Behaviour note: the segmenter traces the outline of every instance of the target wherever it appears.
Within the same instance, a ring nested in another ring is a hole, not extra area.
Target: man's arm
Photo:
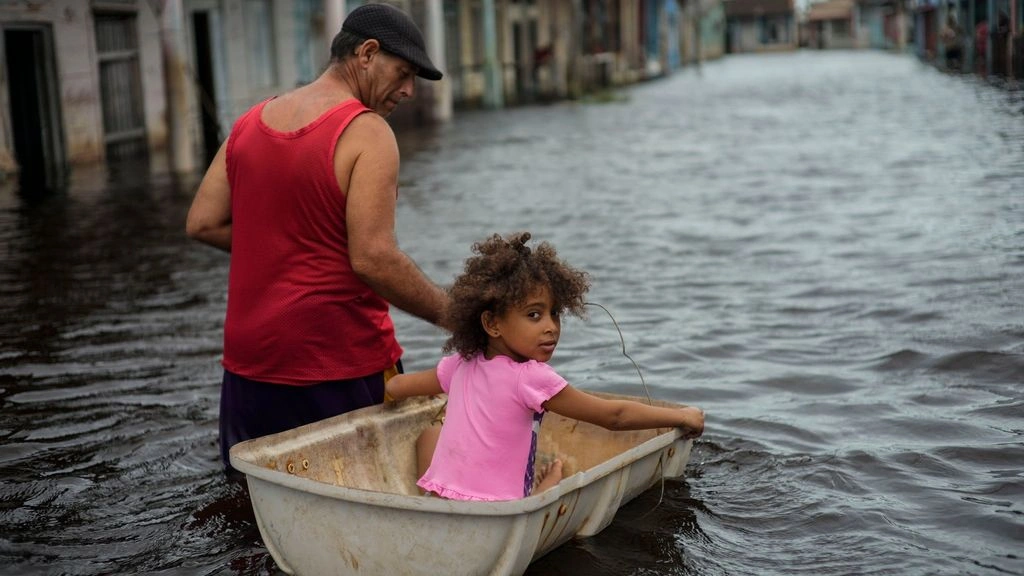
[[[188,213],[186,225],[186,234],[193,239],[218,248],[227,252],[231,252],[231,196],[226,167],[226,152],[227,140],[221,146],[204,176]]]
[[[409,256],[398,247],[395,235],[395,218],[399,165],[399,155],[397,143],[390,127],[383,118],[374,114],[361,114],[350,124],[342,139],[361,144],[350,171],[345,169],[350,157],[346,154],[335,154],[335,167],[341,189],[346,192],[346,218],[350,259],[354,272],[377,293],[396,307],[439,326],[448,299],[444,291],[426,277]],[[347,181],[343,181],[345,173],[350,174]]]

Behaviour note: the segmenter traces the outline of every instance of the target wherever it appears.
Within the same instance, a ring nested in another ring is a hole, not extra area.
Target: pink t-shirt
[[[499,355],[488,361],[481,353],[467,361],[456,354],[442,359],[436,368],[441,387],[449,396],[444,424],[430,466],[418,483],[420,487],[448,499],[494,501],[519,499],[529,495],[533,479],[533,464],[536,447],[536,434],[544,409],[542,404],[564,388],[568,383],[545,363],[535,361],[517,362],[508,357]]]

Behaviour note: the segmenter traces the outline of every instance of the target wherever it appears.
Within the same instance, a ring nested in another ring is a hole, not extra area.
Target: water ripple
[[[1021,320],[1024,124],[1020,94],[965,77],[942,74],[910,57],[882,52],[804,52],[729,58],[631,88],[612,104],[562,103],[497,111],[460,111],[447,126],[397,130],[403,154],[397,233],[401,244],[430,277],[447,284],[461,268],[472,243],[491,233],[529,230],[594,277],[590,299],[609,308],[644,379],[624,356],[613,321],[595,308],[587,320],[567,319],[554,367],[581,388],[652,396],[701,406],[707,411],[707,434],[695,445],[686,477],[639,496],[601,535],[555,549],[528,570],[530,575],[559,574],[1024,574],[1024,324]],[[0,190],[0,564],[17,574],[202,573],[272,574],[277,570],[260,540],[245,487],[222,474],[216,441],[221,347],[229,256],[187,241],[182,225],[196,182],[160,176],[138,182],[79,171],[68,193],[31,200]],[[409,370],[435,364],[445,334],[401,313],[394,314]]]

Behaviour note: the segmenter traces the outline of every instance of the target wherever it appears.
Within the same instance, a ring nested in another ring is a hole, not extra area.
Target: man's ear
[[[370,60],[375,55],[380,52],[380,43],[375,39],[368,39],[361,44],[356,50],[356,54],[361,64],[368,64]]]
[[[497,319],[491,310],[486,310],[481,313],[480,319],[482,327],[487,334],[492,337],[496,337],[500,336],[500,331],[497,325]]]

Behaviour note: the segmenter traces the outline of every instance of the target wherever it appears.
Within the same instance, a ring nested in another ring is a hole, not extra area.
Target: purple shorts
[[[235,444],[247,440],[287,430],[370,405],[379,404],[383,401],[384,383],[384,373],[379,373],[360,378],[326,382],[302,386],[273,384],[251,380],[225,370],[222,383],[220,407],[220,446],[222,460],[226,469],[230,471],[229,449]],[[396,367],[398,371],[402,371],[400,360]]]

